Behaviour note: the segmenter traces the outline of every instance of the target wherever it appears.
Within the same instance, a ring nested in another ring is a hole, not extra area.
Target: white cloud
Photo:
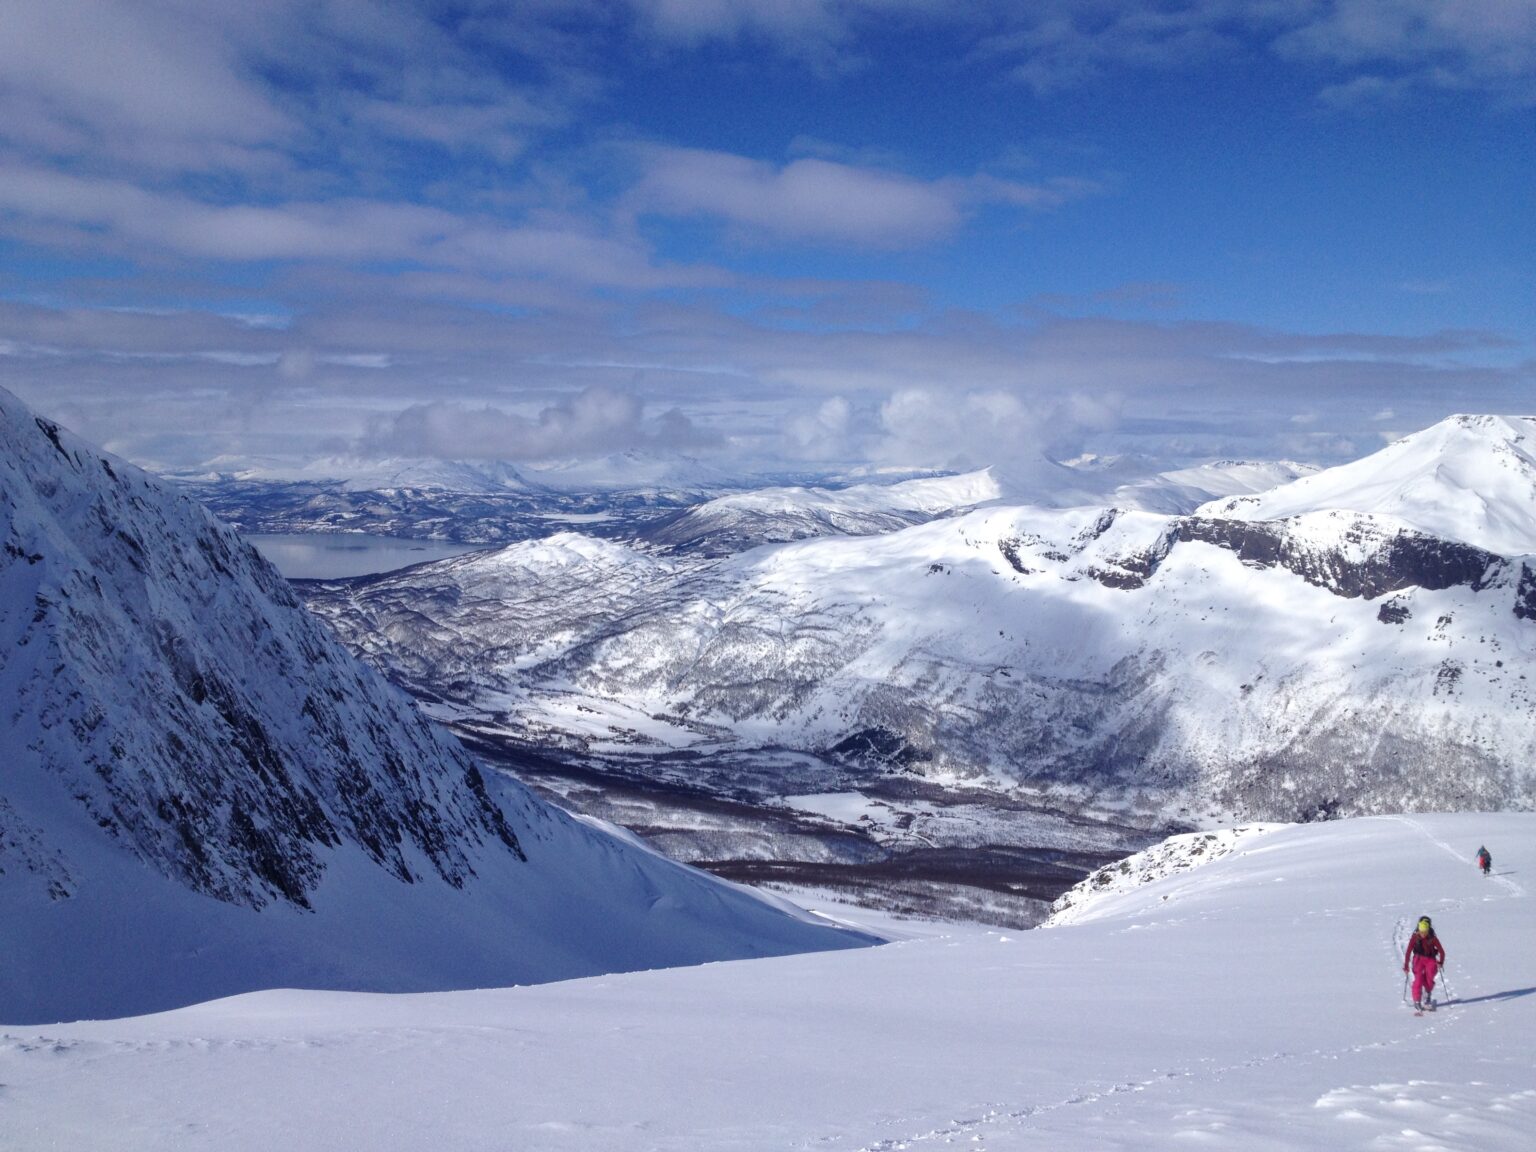
[[[947,0],[627,0],[638,19],[640,33],[663,44],[694,46],[706,41],[761,42],[823,74],[844,73],[870,65],[870,59],[862,50],[858,34],[869,28],[889,29],[895,21],[915,17],[929,22],[968,22],[985,17],[991,0],[975,0],[967,4],[955,4]]]
[[[240,7],[187,0],[9,0],[0,4],[0,235],[26,252],[0,303],[0,375],[18,390],[90,413],[109,431],[126,412],[174,396],[176,419],[193,429],[260,389],[278,443],[310,415],[295,397],[334,396],[333,433],[356,439],[365,412],[421,408],[376,430],[377,437],[455,448],[598,452],[627,442],[688,443],[706,426],[768,441],[802,459],[893,459],[933,465],[1042,439],[1041,411],[1062,428],[1174,428],[1202,446],[1271,438],[1294,411],[1317,411],[1321,426],[1389,406],[1408,427],[1450,394],[1464,407],[1517,408],[1531,386],[1530,356],[1477,333],[1433,333],[1408,341],[1346,333],[1304,336],[1235,325],[1153,325],[1051,317],[1045,300],[1028,325],[934,309],[953,277],[920,269],[909,284],[767,282],[711,264],[668,264],[661,219],[703,220],[736,240],[817,248],[819,268],[835,267],[847,247],[891,252],[955,238],[985,208],[1039,213],[1100,191],[1094,181],[1001,168],[914,177],[880,131],[848,148],[801,138],[770,162],[720,150],[610,143],[646,129],[590,121],[606,83],[640,81],[710,39],[734,42],[733,63],[756,67],[764,50],[833,69],[932,28],[949,64],[1007,70],[1043,91],[1143,68],[1185,69],[1216,56],[1276,52],[1340,107],[1407,99],[1431,87],[1493,90],[1514,101],[1530,90],[1536,4],[1413,0],[1043,0],[1029,4],[927,0],[534,0],[270,0]],[[1046,264],[967,288],[968,300],[1052,273]],[[139,308],[21,308],[23,294]],[[1083,297],[1066,311],[1097,312],[1096,281],[1067,269]],[[945,262],[879,259],[882,275]],[[964,152],[964,138],[924,152],[932,164]],[[1444,287],[1379,276],[1423,297]],[[963,62],[950,58],[987,34],[985,46]],[[774,62],[795,84],[819,82]]]
[[[788,459],[831,466],[963,467],[1131,448],[1166,457],[1321,455],[1341,442],[1322,433],[1374,438],[1388,409],[1394,427],[1422,427],[1446,415],[1446,395],[1462,410],[1509,411],[1522,407],[1536,382],[1523,350],[1479,333],[1445,333],[1407,339],[1353,334],[1292,334],[1240,326],[1046,318],[1025,325],[954,316],[918,317],[894,332],[872,315],[869,328],[819,331],[752,324],[700,304],[590,311],[507,314],[447,307],[397,293],[391,277],[371,296],[355,287],[282,328],[259,328],[216,313],[57,309],[0,301],[0,385],[134,458],[190,464],[253,449],[247,425],[260,418],[262,455],[305,457],[320,436],[343,437],[364,453],[535,460],[604,455],[630,448],[706,452],[728,437],[731,466],[748,471]],[[1304,440],[1290,419],[1299,411],[1317,415]],[[326,297],[326,280],[315,280],[305,293]]]
[[[1321,87],[1326,101],[1339,106],[1419,87],[1485,89],[1526,104],[1536,98],[1536,5],[1529,0],[1032,0],[1027,4],[982,0],[960,5],[936,0],[629,0],[645,30],[664,41],[683,44],[754,37],[817,67],[833,69],[863,64],[861,33],[903,18],[954,31],[977,44],[979,58],[1004,61],[1014,79],[1044,94],[1091,83],[1125,69],[1175,70],[1256,50],[1271,51],[1290,61],[1371,70]]]
[[[1044,94],[1097,82],[1115,72],[1131,69],[1179,70],[1216,58],[1234,58],[1256,50],[1272,53],[1287,61],[1359,72],[1321,84],[1321,99],[1336,107],[1356,107],[1370,101],[1399,98],[1413,90],[1438,87],[1485,90],[1525,104],[1536,98],[1536,5],[1527,0],[1099,0],[1040,0],[1032,4],[1000,9],[996,28],[980,41],[982,57],[1010,61],[1012,78]]]
[[[1401,77],[1387,78],[1376,75],[1363,75],[1354,77],[1342,83],[1326,85],[1318,91],[1318,101],[1329,107],[1344,111],[1369,109],[1402,102],[1413,91],[1414,85],[1411,79]]]
[[[685,41],[734,37],[754,30],[774,38],[802,40],[806,38],[841,38],[844,33],[844,16],[836,10],[842,6],[825,0],[630,0],[646,24],[663,36]]]
[[[787,455],[792,459],[840,462],[858,458],[863,452],[854,439],[854,416],[852,403],[844,397],[838,396],[826,400],[810,411],[792,413],[784,420],[783,433]]]
[[[1346,65],[1394,63],[1419,82],[1438,86],[1507,89],[1529,99],[1536,98],[1536,4],[1528,0],[1335,0],[1314,6],[1309,18],[1277,40],[1279,52],[1293,58],[1331,61]]]
[[[815,158],[800,158],[780,167],[726,153],[674,148],[647,149],[644,175],[625,199],[632,212],[679,216],[709,216],[775,237],[890,247],[931,240],[951,232],[962,218],[950,190],[886,171],[856,167]]]
[[[691,149],[652,147],[639,150],[644,173],[623,200],[626,209],[634,214],[712,218],[761,238],[888,248],[916,246],[946,237],[959,227],[969,207],[990,202],[1030,210],[1047,210],[1101,190],[1096,182],[1074,178],[1055,178],[1038,184],[1004,179],[987,174],[922,181],[887,169],[844,163],[817,157],[801,157],[779,166],[728,153]]]
[[[29,153],[72,160],[83,168],[151,175],[232,172],[294,186],[310,167],[374,169],[391,144],[431,145],[458,155],[473,152],[505,165],[520,156],[530,140],[562,124],[602,86],[581,32],[564,26],[580,3],[531,2],[515,6],[367,0],[267,0],[255,5],[209,4],[194,0],[6,0],[0,8],[0,138]]]
[[[1271,24],[1277,8],[1292,8],[1296,5],[1235,0],[1153,0],[1119,3],[1108,0],[1042,0],[1035,4],[1008,9],[1000,21],[1001,28],[980,42],[983,56],[1013,61],[1011,78],[1045,94],[1094,82],[1112,71],[1124,69],[1174,70],[1239,50],[1254,28]]]
[[[1040,411],[1017,394],[994,391],[956,393],[949,390],[903,389],[893,394],[881,408],[880,416],[884,439],[877,447],[878,457],[888,462],[970,469],[1039,453]]]
[[[1536,104],[1536,2],[1520,0],[1331,0],[1277,40],[1274,48],[1283,58],[1364,71],[1343,82],[1326,86],[1319,95],[1324,102],[1340,109],[1399,102],[1415,93],[1439,89],[1487,91],[1517,106]]]
[[[717,268],[660,266],[637,240],[605,235],[579,223],[507,224],[492,217],[457,213],[418,204],[350,198],[331,201],[217,205],[112,179],[86,177],[15,163],[0,168],[0,232],[24,239],[48,227],[59,245],[163,260],[168,253],[196,260],[238,261],[403,261],[426,267],[460,269],[492,277],[515,275],[589,286],[647,289],[726,284],[731,279]]]
[[[0,135],[23,138],[64,151],[99,149],[146,164],[161,160],[188,164],[196,147],[228,163],[242,149],[262,148],[296,136],[300,125],[272,99],[269,88],[243,65],[237,45],[253,22],[237,10],[192,3],[122,3],[117,0],[9,0],[0,7],[0,98],[6,110]]]
[[[691,420],[673,408],[650,420],[645,419],[643,400],[635,394],[591,387],[569,398],[547,406],[531,417],[488,406],[482,408],[439,402],[413,405],[391,416],[376,418],[358,448],[366,454],[451,459],[487,459],[526,462],[597,456],[637,449],[678,451],[716,448],[722,442],[717,435],[698,429]]]

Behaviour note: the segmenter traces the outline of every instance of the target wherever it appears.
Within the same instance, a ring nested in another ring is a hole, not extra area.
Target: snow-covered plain
[[[418,1150],[881,1150],[959,1147],[1002,1149],[1527,1149],[1536,1117],[1536,958],[1533,953],[1536,816],[1460,814],[1375,818],[1278,828],[1238,838],[1228,854],[1189,869],[1078,900],[1071,924],[1016,934],[952,926],[879,948],[727,963],[500,990],[391,996],[273,990],[144,1018],[0,1029],[0,1145],[8,1149]],[[1439,1012],[1419,1018],[1406,1007],[1400,965],[1408,924],[1429,913],[1450,955]],[[1494,854],[1495,876],[1481,877],[1470,858],[1484,842]]]

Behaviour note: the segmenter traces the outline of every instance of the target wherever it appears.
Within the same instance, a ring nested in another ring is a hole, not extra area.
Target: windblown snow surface
[[[149,1017],[0,1030],[0,1146],[10,1149],[420,1150],[682,1150],[1121,1149],[1515,1150],[1527,1148],[1535,1122],[1536,912],[1529,891],[1536,864],[1536,816],[1457,814],[1371,818],[1184,837],[1075,894],[1055,927],[1015,934],[949,925],[878,949],[823,953],[484,991],[392,996],[270,990]],[[1405,1003],[1401,959],[1410,922],[1429,913],[1450,955],[1436,1013],[1416,1018]],[[1471,861],[1480,843],[1492,850],[1496,874],[1483,878]]]

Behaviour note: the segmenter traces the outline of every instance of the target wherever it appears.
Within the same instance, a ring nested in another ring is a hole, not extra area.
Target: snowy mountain
[[[864,484],[841,489],[791,487],[763,489],[720,497],[695,506],[645,532],[642,539],[664,549],[721,556],[769,543],[780,543],[827,535],[875,535],[923,522],[995,499],[1002,491],[993,475],[986,470],[962,475],[915,479],[886,485]]]
[[[1536,1024],[1529,946],[1535,930],[1536,816],[1468,813],[1339,821],[1250,832],[1223,854],[1159,850],[1192,866],[1084,898],[1074,922],[1023,933],[897,923],[904,940],[887,947],[625,975],[595,980],[400,998],[273,990],[149,1017],[5,1030],[0,1040],[0,1145],[21,1152],[58,1148],[230,1152],[518,1148],[519,1152],[762,1152],[795,1149],[880,1152],[964,1147],[1009,1152],[1206,1148],[1285,1152],[1441,1149],[1522,1152],[1536,1123],[1530,1052]],[[1402,960],[1408,926],[1429,914],[1450,958],[1437,986],[1438,1011],[1418,1018],[1407,1008]],[[1494,853],[1494,876],[1479,876],[1470,859],[1481,843]]]
[[[514,464],[503,460],[457,460],[410,456],[369,456],[350,454],[323,456],[296,463],[290,461],[216,457],[200,464],[196,469],[171,472],[171,479],[195,483],[222,480],[275,484],[311,483],[337,487],[350,492],[377,492],[403,489],[454,494],[499,496],[543,492],[588,493],[619,490],[632,493],[647,489],[700,494],[736,487],[739,482],[706,463],[687,457],[631,450],[611,456]]]
[[[1317,472],[1317,467],[1289,461],[1262,462],[1222,460],[1187,468],[1162,472],[1121,485],[1114,489],[1109,501],[1114,507],[1176,515],[1186,515],[1221,497],[1263,492]]]
[[[706,462],[692,457],[662,452],[632,450],[601,457],[541,461],[520,466],[527,479],[550,490],[571,493],[587,493],[609,491],[633,493],[646,490],[677,496],[688,492],[700,499],[739,486],[739,479]]]
[[[700,550],[719,556],[763,544],[831,534],[874,534],[931,519],[996,498],[1001,490],[990,472],[825,488],[785,483],[741,493],[720,478],[694,477],[695,487],[619,486],[615,475],[589,488],[564,489],[543,485],[498,487],[447,464],[428,471],[374,468],[361,480],[263,480],[229,477],[182,477],[177,482],[227,522],[249,533],[355,532],[408,538],[496,544],[539,538],[565,527],[664,550]],[[362,476],[360,463],[349,470]]]
[[[0,911],[10,948],[0,976],[0,1016],[13,1020],[146,1010],[273,984],[383,989],[459,987],[493,981],[523,981],[854,943],[553,811],[512,783],[483,773],[456,743],[424,722],[409,702],[346,652],[248,545],[194,503],[119,460],[102,455],[0,391],[0,763]]]
[[[1536,555],[1536,417],[1458,415],[1404,438],[1367,457],[1265,492],[1212,502],[1198,510],[1202,516],[1262,520],[1277,520],[1322,510],[1345,510],[1393,520],[1424,534],[1464,543],[1505,556]]]
[[[720,559],[659,557],[568,535],[305,593],[347,640],[463,726],[606,755],[715,757],[745,749],[779,748],[820,756],[873,780],[897,772],[953,785],[982,782],[1039,789],[1059,803],[1093,797],[1157,820],[1210,811],[1281,820],[1402,809],[1531,806],[1536,793],[1536,570],[1529,561],[1416,530],[1392,516],[1317,510],[1274,521],[1116,511],[993,507],[874,537],[811,539]],[[1499,467],[1499,440],[1484,439],[1480,466],[1469,448],[1456,460],[1465,473]],[[1514,523],[1521,506],[1489,491],[1488,522]],[[1433,476],[1443,462],[1423,455],[1420,468]]]

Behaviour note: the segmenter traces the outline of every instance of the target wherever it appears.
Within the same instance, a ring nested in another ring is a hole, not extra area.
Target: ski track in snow
[[[1472,863],[1460,849],[1448,842],[1435,836],[1418,820],[1406,815],[1393,815],[1379,818],[1394,820],[1414,829],[1430,842],[1458,861]],[[1494,869],[1488,879],[1505,887],[1512,896],[1523,896],[1527,893],[1522,885]],[[1452,902],[1452,907],[1462,907],[1466,904],[1465,900]]]
[[[1455,860],[1475,866],[1461,850],[1447,841],[1434,835],[1421,821],[1408,815],[1395,814],[1376,818],[1392,821],[1409,827],[1430,843]],[[1421,913],[1398,918],[1394,927],[1392,942],[1394,963],[1400,964],[1406,951],[1409,936]],[[1444,999],[1437,1001],[1439,1011],[1466,1002],[1455,994],[1455,982],[1450,973],[1450,955],[1448,951],[1446,965],[1442,967],[1437,978],[1437,988],[1443,990]],[[1525,897],[1525,888],[1509,877],[1494,871],[1487,879],[1501,885],[1506,895],[1513,898]],[[1453,911],[1465,908],[1474,898],[1466,897],[1443,902],[1440,906]],[[1402,984],[1402,999],[1405,1005],[1410,1003],[1411,977],[1405,972]],[[1496,897],[1485,894],[1475,899],[1485,902]]]
[[[1323,1061],[1368,1051],[1389,1049],[1414,1041],[1416,1037],[1405,1037],[1397,1040],[1354,1045],[1334,1050],[1318,1050],[1300,1053],[1281,1052],[1232,1064],[1210,1067],[1200,1066],[1171,1071],[1146,1080],[1091,1088],[1057,1102],[1010,1109],[1007,1104],[999,1104],[981,1116],[957,1121],[950,1126],[900,1138],[892,1138],[861,1146],[856,1152],[887,1152],[934,1143],[952,1143],[959,1139],[975,1142],[986,1140],[988,1131],[995,1137],[1003,1129],[1029,1130],[1031,1122],[1068,1109],[1097,1104],[1122,1094],[1151,1092],[1187,1081],[1215,1083],[1233,1074],[1261,1069],[1280,1062],[1297,1061]],[[1338,1089],[1346,1099],[1351,1089]],[[1214,1116],[1216,1111],[1206,1107],[1205,1112]],[[1536,1103],[1536,1090],[1528,1094]],[[1532,1117],[1536,1120],[1536,1107],[1532,1107]],[[1180,1131],[1181,1136],[1194,1134]]]

